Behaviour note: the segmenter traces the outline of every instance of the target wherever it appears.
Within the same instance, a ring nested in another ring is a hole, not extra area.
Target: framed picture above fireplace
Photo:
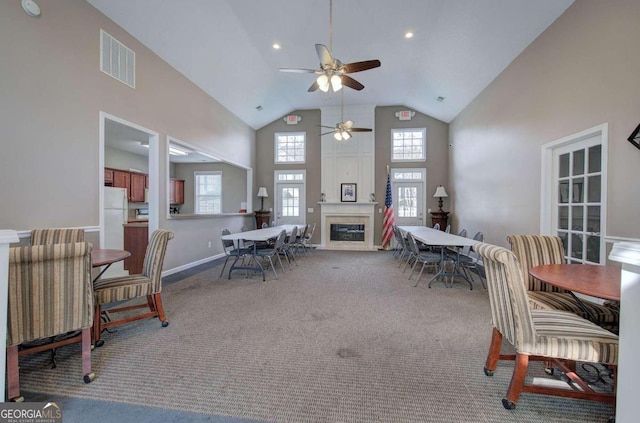
[[[341,183],[341,202],[357,202],[357,184],[353,183]]]

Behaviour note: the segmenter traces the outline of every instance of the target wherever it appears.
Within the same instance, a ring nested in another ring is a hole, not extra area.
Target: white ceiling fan
[[[356,90],[362,90],[365,86],[346,74],[363,71],[381,66],[380,60],[370,60],[343,64],[340,60],[333,57],[331,52],[332,44],[332,0],[330,0],[329,41],[329,47],[322,44],[315,45],[317,55],[320,61],[320,69],[279,68],[280,72],[305,73],[313,73],[319,76],[307,91],[312,92],[318,89],[324,92],[328,92],[330,88],[335,92],[339,91],[344,85]]]

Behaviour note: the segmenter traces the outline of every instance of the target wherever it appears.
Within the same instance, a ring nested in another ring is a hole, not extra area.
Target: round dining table
[[[585,264],[550,264],[532,267],[529,271],[530,275],[537,279],[563,289],[607,300],[620,301],[620,292],[621,268],[614,266],[605,266]]]
[[[105,266],[100,272],[94,279],[93,282],[96,282],[109,267],[112,264],[119,261],[124,260],[132,254],[130,252],[125,250],[111,249],[92,249],[91,255],[92,259],[92,266],[93,268]]]

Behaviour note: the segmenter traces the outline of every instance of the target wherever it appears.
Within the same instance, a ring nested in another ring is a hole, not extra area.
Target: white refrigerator
[[[104,187],[104,239],[103,248],[108,249],[115,249],[124,250],[124,229],[123,225],[128,222],[128,203],[127,190],[124,188]],[[103,275],[102,277],[111,277],[128,275],[128,271],[124,271],[124,262],[120,261],[112,264]]]

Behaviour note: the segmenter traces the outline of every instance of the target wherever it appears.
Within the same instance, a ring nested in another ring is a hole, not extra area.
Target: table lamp
[[[267,197],[268,197],[268,195],[266,187],[259,187],[259,189],[257,195],[257,196],[261,198],[261,211],[264,210],[264,198]]]
[[[434,197],[440,198],[439,199],[438,204],[439,208],[438,212],[443,212],[442,205],[443,207],[443,199],[444,197],[448,197],[448,195],[445,189],[442,185],[439,185],[436,190]]]

